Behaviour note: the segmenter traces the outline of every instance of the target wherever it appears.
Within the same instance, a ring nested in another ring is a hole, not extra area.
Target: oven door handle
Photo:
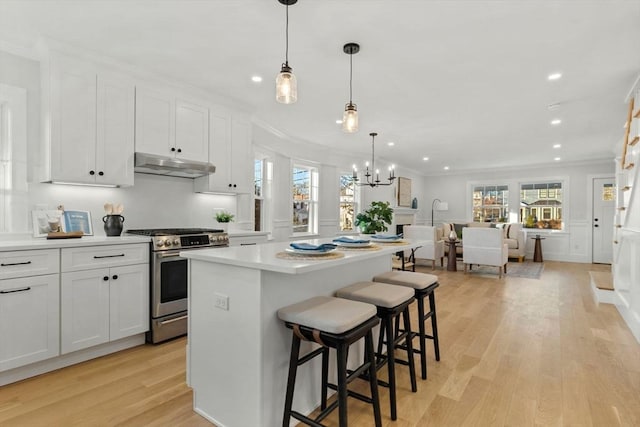
[[[182,316],[164,321],[160,322],[160,325],[164,325],[172,323],[183,320],[188,318],[188,315],[183,315],[185,316]]]
[[[156,256],[159,258],[175,258],[180,257],[179,255],[179,251],[175,251],[177,252],[166,252],[156,253]]]

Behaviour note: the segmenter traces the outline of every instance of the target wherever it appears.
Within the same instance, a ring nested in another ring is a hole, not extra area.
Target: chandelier
[[[362,186],[368,186],[372,187],[392,185],[395,179],[395,168],[392,164],[388,169],[389,175],[386,183],[381,182],[379,176],[379,169],[375,169],[375,159],[374,144],[375,138],[378,134],[374,132],[369,134],[372,138],[372,149],[371,164],[368,162],[365,163],[365,172],[364,177],[365,181],[360,182],[356,165],[353,165],[353,171],[352,178],[355,185]]]

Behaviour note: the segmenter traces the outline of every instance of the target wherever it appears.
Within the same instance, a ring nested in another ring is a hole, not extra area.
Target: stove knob
[[[167,247],[171,246],[172,242],[169,240],[165,240],[164,243],[166,247]]]
[[[175,239],[174,241],[173,239],[173,245],[177,245],[176,246],[180,244],[180,240],[179,239]]]
[[[158,243],[156,243],[158,247],[160,247],[164,246],[164,241],[160,240],[158,241],[156,242]]]

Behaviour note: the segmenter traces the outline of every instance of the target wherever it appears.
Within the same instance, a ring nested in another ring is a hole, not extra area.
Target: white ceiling
[[[266,123],[295,140],[304,140],[359,154],[353,160],[365,159],[370,151],[369,131],[377,131],[376,154],[427,175],[441,173],[446,164],[454,171],[554,163],[555,156],[567,163],[611,158],[623,136],[626,113],[625,98],[640,72],[640,0],[554,1],[302,0],[290,7],[290,41],[289,62],[298,79],[299,102],[290,106],[275,102],[274,80],[284,59],[285,7],[276,0],[208,0],[16,1],[0,0],[0,40],[19,46],[32,46],[40,35],[74,45],[228,96],[246,105],[258,121]],[[353,57],[353,99],[360,113],[360,132],[346,135],[337,124],[348,98],[349,57],[341,51],[345,42],[358,42],[362,51]],[[564,75],[559,81],[549,82],[546,75],[558,71]],[[261,85],[252,82],[251,75],[263,76]],[[552,118],[562,118],[562,125],[550,126]],[[559,103],[559,109],[550,112],[547,105]]]

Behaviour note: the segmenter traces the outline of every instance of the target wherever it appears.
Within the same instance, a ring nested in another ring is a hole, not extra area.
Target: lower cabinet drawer
[[[0,252],[0,279],[5,279],[58,273],[59,269],[59,249],[45,249],[43,250],[36,250],[14,251]]]
[[[139,244],[113,245],[71,248],[62,249],[62,255],[61,268],[62,272],[68,272],[85,270],[97,268],[144,263],[148,263],[149,259],[149,246],[145,243]]]

